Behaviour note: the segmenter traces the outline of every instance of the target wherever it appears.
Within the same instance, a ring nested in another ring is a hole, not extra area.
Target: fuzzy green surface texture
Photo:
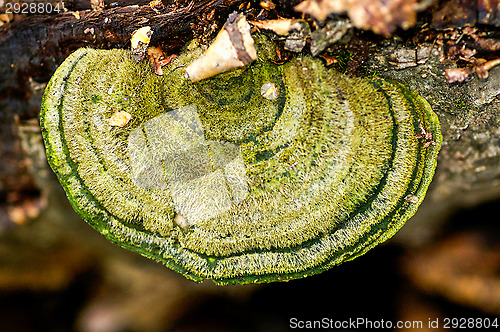
[[[69,56],[56,72],[47,87],[42,104],[41,125],[48,159],[75,210],[93,227],[114,243],[163,263],[193,281],[211,279],[218,284],[237,284],[282,281],[313,275],[359,256],[394,235],[417,210],[432,179],[442,138],[438,119],[425,100],[398,83],[346,77],[325,67],[321,62],[306,56],[297,57],[281,65],[273,64],[264,48],[257,61],[246,67],[195,83],[184,78],[183,68],[201,53],[198,49],[187,51],[164,68],[164,76],[155,75],[147,61],[136,63],[129,51],[80,49]],[[111,125],[110,120],[118,111],[131,114],[130,121],[121,127]]]

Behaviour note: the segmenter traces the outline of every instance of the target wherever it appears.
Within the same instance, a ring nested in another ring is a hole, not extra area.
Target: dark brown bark
[[[24,85],[28,76],[32,77],[35,81],[46,82],[58,66],[67,55],[78,48],[85,46],[101,48],[121,48],[126,47],[134,30],[144,26],[151,26],[153,33],[151,44],[157,44],[161,41],[168,41],[166,52],[177,49],[192,36],[191,24],[200,24],[201,14],[216,9],[229,11],[230,5],[241,1],[235,0],[204,0],[188,3],[183,6],[169,5],[161,12],[154,11],[149,5],[112,8],[99,11],[86,10],[77,12],[68,12],[56,15],[35,15],[0,27],[0,64],[11,64],[10,66],[0,65],[0,75],[3,79],[0,83],[0,98],[17,91],[19,96],[25,92]]]

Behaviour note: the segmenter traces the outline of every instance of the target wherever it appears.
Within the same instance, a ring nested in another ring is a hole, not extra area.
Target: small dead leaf
[[[416,11],[417,0],[307,0],[294,7],[296,11],[308,14],[321,21],[325,21],[330,14],[336,13],[338,14],[347,13],[356,28],[371,30],[376,33],[387,35],[393,32],[398,26],[407,29],[413,26],[416,22]]]
[[[109,125],[114,126],[122,127],[126,126],[131,119],[131,114],[125,111],[121,111],[115,110],[115,112],[111,117],[109,121]]]
[[[270,30],[277,34],[281,36],[285,36],[289,34],[291,30],[300,28],[300,22],[303,20],[295,19],[274,19],[276,20],[253,21],[247,21],[257,28],[266,30]]]
[[[297,19],[276,19],[274,20],[250,21],[248,22],[260,29],[268,30],[272,31],[278,35],[283,36],[287,36],[285,43],[285,49],[289,51],[296,52],[301,52],[306,43],[307,38],[309,38],[311,33],[309,26],[305,20]]]
[[[321,55],[321,56],[325,61],[327,63],[325,63],[327,67],[331,66],[333,64],[338,63],[338,59],[336,57],[329,55]]]
[[[79,11],[74,11],[76,12],[71,12],[71,13],[76,19],[80,19],[80,15]]]
[[[173,55],[165,56],[162,49],[159,47],[149,47],[147,51],[148,58],[150,62],[153,67],[154,72],[158,75],[163,75],[163,72],[162,67],[166,65],[176,58],[177,58],[177,55]]]

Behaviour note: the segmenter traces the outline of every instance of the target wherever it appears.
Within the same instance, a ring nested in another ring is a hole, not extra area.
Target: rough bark
[[[132,32],[144,26],[151,26],[153,33],[151,42],[153,45],[163,41],[167,52],[177,50],[192,36],[192,24],[200,24],[202,12],[208,12],[215,9],[228,11],[228,6],[239,2],[220,0],[204,0],[177,5],[173,2],[157,12],[148,5],[140,6],[136,5],[113,8],[98,11],[86,10],[75,12],[68,12],[56,15],[34,15],[21,20],[10,23],[0,27],[0,62],[5,65],[0,66],[0,75],[3,79],[0,85],[0,97],[8,93],[24,93],[24,88],[22,84],[26,84],[26,78],[30,77],[39,82],[46,82],[50,77],[57,67],[68,54],[80,47],[113,48],[123,48],[129,43]]]
[[[16,290],[65,291],[83,275],[91,274],[95,280],[86,280],[87,287],[92,286],[92,296],[82,300],[78,321],[80,330],[89,330],[104,316],[109,317],[107,330],[151,330],[168,329],[179,315],[189,321],[187,302],[189,298],[216,294],[216,304],[241,296],[241,292],[253,292],[255,288],[238,289],[236,295],[231,289],[215,290],[210,284],[194,285],[164,268],[108,243],[81,220],[70,207],[57,181],[46,163],[37,120],[44,84],[55,69],[68,53],[81,46],[102,47],[126,47],[133,30],[148,24],[154,29],[152,42],[174,52],[193,35],[191,24],[198,25],[203,19],[203,14],[216,10],[215,22],[224,23],[224,15],[244,1],[207,0],[198,2],[187,10],[190,2],[180,1],[175,10],[171,0],[163,13],[158,14],[144,3],[137,7],[125,6],[128,1],[118,1],[120,7],[108,8],[113,1],[108,1],[105,11],[90,11],[88,1],[74,1],[66,7],[81,11],[79,19],[70,13],[47,17],[34,16],[0,27],[0,194],[0,289],[12,292]],[[426,310],[415,298],[416,288],[408,291],[409,280],[413,280],[427,291],[443,288],[449,280],[449,271],[427,271],[429,256],[422,248],[433,243],[447,216],[461,208],[500,198],[500,68],[491,69],[488,80],[472,77],[462,83],[449,84],[443,71],[457,64],[446,59],[444,48],[432,42],[416,45],[407,39],[395,38],[382,41],[367,50],[369,55],[351,57],[350,61],[364,62],[363,70],[403,82],[428,100],[441,121],[444,139],[435,179],[418,213],[391,241],[402,244],[406,251],[399,258],[411,267],[404,280],[399,280],[404,286],[379,287],[390,283],[401,270],[383,259],[395,260],[393,254],[379,256],[385,250],[379,247],[365,256],[321,276],[285,285],[259,286],[266,292],[276,295],[276,289],[285,289],[290,295],[280,302],[268,295],[269,312],[275,313],[281,305],[289,309],[287,320],[293,314],[291,306],[314,310],[308,318],[316,318],[319,312],[332,316],[332,312],[314,306],[317,294],[332,292],[336,313],[347,307],[352,318],[352,310],[374,297],[378,288],[385,292],[372,306],[381,307],[379,300],[387,296],[386,291]],[[36,221],[5,231],[8,207],[21,203],[23,195],[38,197],[38,202],[24,208],[26,214],[37,206],[45,205]],[[468,227],[478,231],[479,247],[488,245],[486,238],[498,247],[498,229],[495,218],[486,214],[466,221]],[[381,273],[388,270],[376,283],[377,287],[361,290],[349,289],[349,280]],[[476,266],[482,266],[485,254],[467,257],[471,278],[481,281]],[[475,307],[497,315],[500,301],[495,296],[493,305]],[[498,285],[498,260],[495,256],[489,273]],[[454,287],[454,295],[443,295],[460,304],[460,287]],[[480,299],[481,287],[473,294],[467,282],[464,292]],[[489,223],[488,237],[475,227]],[[455,243],[452,248],[476,245],[469,241]],[[452,268],[464,261],[461,251],[452,264]],[[436,263],[445,270],[449,260],[447,256]],[[300,285],[306,289],[303,293],[314,294],[314,298],[300,297]],[[279,10],[291,11],[290,2],[283,1]],[[210,304],[198,310],[223,310]],[[217,316],[227,320],[227,312],[233,312],[227,308]],[[487,295],[499,289],[485,286]],[[442,312],[431,317],[447,317]],[[435,280],[444,275],[444,281]],[[449,224],[448,231],[456,226]]]

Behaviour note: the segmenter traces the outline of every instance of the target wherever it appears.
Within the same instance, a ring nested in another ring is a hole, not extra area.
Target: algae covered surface
[[[298,56],[282,65],[272,63],[270,48],[264,38],[258,60],[249,66],[196,83],[185,80],[182,68],[199,54],[199,50],[188,51],[164,68],[165,76],[156,76],[148,63],[135,63],[129,51],[80,49],[71,55],[56,72],[47,87],[42,107],[41,126],[49,161],[74,208],[87,222],[113,242],[163,263],[193,280],[211,279],[220,284],[280,281],[316,274],[360,255],[395,234],[416,211],[432,179],[442,138],[437,118],[426,101],[400,84],[379,79],[348,78],[306,56]],[[124,127],[110,126],[109,119],[118,111],[128,112],[132,118]],[[276,98],[266,98],[261,95],[263,85],[272,82],[279,92]]]

